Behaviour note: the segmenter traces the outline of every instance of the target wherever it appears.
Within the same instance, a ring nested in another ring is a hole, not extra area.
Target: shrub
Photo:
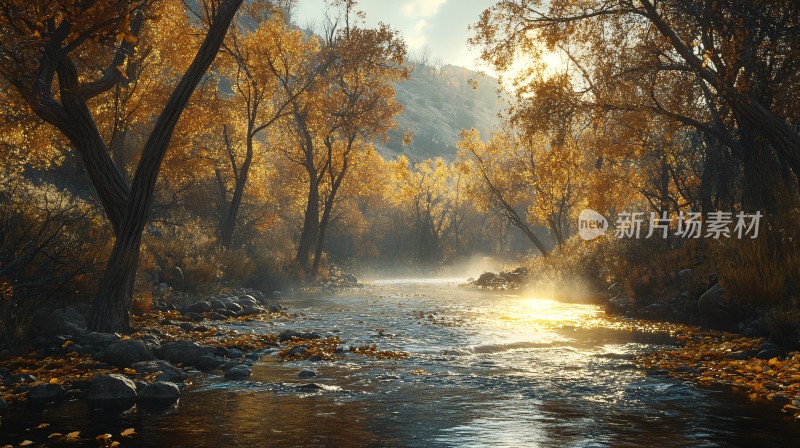
[[[0,301],[0,341],[15,342],[24,335],[32,312],[45,302],[55,302],[90,296],[96,287],[96,280],[104,258],[110,247],[110,235],[104,225],[105,218],[92,205],[46,183],[35,185],[21,176],[4,174],[0,180],[4,187],[0,195],[0,287],[2,294]]]

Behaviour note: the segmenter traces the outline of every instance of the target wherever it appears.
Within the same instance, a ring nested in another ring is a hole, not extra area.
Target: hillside
[[[464,68],[447,65],[440,69],[418,64],[412,73],[410,79],[396,84],[398,102],[405,107],[398,119],[398,128],[390,133],[389,143],[376,143],[378,151],[387,158],[393,158],[402,153],[415,160],[438,156],[449,159],[454,156],[459,135],[461,129],[474,127],[480,130],[482,135],[486,135],[499,121],[497,115],[502,106],[498,101],[496,89],[497,79]],[[410,145],[402,145],[403,135],[407,132],[413,133],[414,138]],[[469,80],[477,81],[478,86],[474,89]]]

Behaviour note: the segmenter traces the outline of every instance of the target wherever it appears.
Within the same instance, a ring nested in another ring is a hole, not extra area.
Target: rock
[[[184,364],[197,367],[197,363],[200,362],[200,358],[205,356],[214,357],[216,353],[216,348],[209,346],[203,346],[191,341],[175,341],[162,344],[161,349],[157,351],[158,357],[174,364]]]
[[[160,381],[164,381],[176,383],[185,381],[188,377],[187,373],[165,360],[154,360],[152,361],[142,362],[132,365],[132,368],[141,373],[147,373],[162,372],[156,375],[156,379]]]
[[[209,300],[209,304],[213,310],[217,311],[226,309],[226,304],[222,301],[217,299]]]
[[[318,362],[323,360],[323,358],[319,355],[314,355],[310,357],[307,360],[311,362]]]
[[[767,342],[767,343],[762,344],[759,349],[759,351],[768,351],[770,350],[775,351],[779,351],[781,347],[778,344],[772,343]]]
[[[219,368],[223,365],[225,361],[221,358],[215,355],[206,355],[198,358],[193,365],[199,370],[204,371],[208,371],[213,370]]]
[[[160,339],[156,336],[152,334],[147,334],[142,336],[140,340],[149,348],[151,352],[155,352],[156,350],[160,349],[161,344],[160,343]]]
[[[31,318],[32,333],[40,335],[64,335],[68,334],[77,336],[87,334],[85,314],[72,307],[46,306],[33,311]]]
[[[252,374],[252,370],[246,366],[242,365],[238,365],[229,369],[225,373],[225,379],[237,381],[241,380],[245,380],[249,378]]]
[[[305,332],[301,333],[297,331],[293,330],[285,330],[278,335],[278,341],[281,342],[291,341],[294,337],[295,338],[303,340],[310,339],[317,339],[322,338],[320,334],[313,332]]]
[[[103,347],[120,340],[120,336],[116,334],[100,333],[93,332],[87,334],[82,337],[80,342],[84,345],[88,345],[100,347]]]
[[[194,322],[200,322],[204,320],[204,318],[201,314],[190,312],[184,312],[186,313],[182,313],[184,317]]]
[[[302,384],[295,386],[296,389],[314,391],[323,390],[324,388],[323,386],[316,383],[305,383],[307,384]]]
[[[246,316],[257,315],[261,314],[266,311],[263,308],[250,305],[245,305],[242,310],[238,312],[238,316]]]
[[[65,390],[60,384],[41,384],[34,387],[29,390],[27,395],[28,401],[34,404],[54,403],[63,400],[65,395]]]
[[[139,380],[135,380],[134,383],[136,387],[137,391],[137,398],[138,396],[138,395],[149,383]]]
[[[170,285],[176,286],[180,286],[184,281],[184,277],[181,267],[173,266],[162,271],[159,276],[160,280]]]
[[[157,381],[159,382],[149,383],[143,388],[138,396],[137,402],[146,405],[169,405],[176,402],[181,396],[180,388],[175,383],[162,381]]]
[[[0,398],[0,416],[5,416],[8,412],[8,405],[6,401],[1,397]]]
[[[86,395],[87,402],[93,407],[128,407],[135,402],[137,395],[136,386],[134,382],[125,376],[117,374],[109,374],[107,375],[98,375],[94,377]]]
[[[729,305],[724,296],[724,292],[720,285],[717,283],[700,296],[697,303],[698,311],[701,318],[707,324],[713,327],[721,329],[728,329],[737,322],[735,313]]]
[[[211,311],[212,307],[210,303],[205,301],[199,301],[201,302],[196,302],[187,306],[183,311],[184,314],[189,313],[196,313],[200,314]]]
[[[208,315],[208,319],[213,320],[219,321],[220,320],[225,320],[229,317],[224,315],[217,312],[210,312]]]
[[[670,372],[668,371],[670,370],[657,369],[659,370],[647,370],[646,372],[646,376],[668,376]]]
[[[241,359],[244,357],[244,353],[240,350],[236,349],[229,349],[228,353],[228,357],[231,359]]]
[[[107,347],[105,361],[115,366],[125,368],[130,367],[135,363],[153,360],[154,356],[149,347],[139,340],[124,340],[113,343]]]
[[[775,349],[770,349],[766,350],[760,350],[756,356],[757,359],[765,360],[769,360],[770,359],[775,358],[781,355],[780,351]]]
[[[614,314],[623,314],[631,309],[631,302],[627,297],[623,296],[619,296],[611,299],[607,302],[605,309],[608,312]]]
[[[4,385],[9,386],[22,383],[22,384],[35,382],[37,378],[33,375],[29,374],[14,374],[16,375],[11,375],[4,379]]]
[[[245,307],[248,305],[253,307],[258,306],[259,306],[259,302],[253,297],[249,295],[243,295],[238,297],[238,301],[237,299],[236,302],[237,303],[243,307]]]
[[[299,371],[298,377],[302,379],[310,378],[315,377],[317,376],[316,372],[308,370],[304,370],[300,372]]]
[[[692,269],[684,269],[679,271],[678,270],[677,277],[678,281],[682,284],[685,284],[690,278],[692,273]]]
[[[231,302],[226,305],[226,309],[233,312],[238,313],[242,311],[243,307],[237,303]]]
[[[296,357],[302,356],[306,354],[309,347],[310,346],[304,345],[300,345],[296,346],[291,348],[291,349],[287,351],[286,356],[287,358]]]

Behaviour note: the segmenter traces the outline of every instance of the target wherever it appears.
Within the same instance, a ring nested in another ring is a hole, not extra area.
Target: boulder
[[[87,334],[85,315],[73,307],[47,306],[35,310],[32,314],[31,319],[32,333],[40,335],[73,335],[77,336]]]
[[[730,329],[731,326],[736,324],[737,319],[734,311],[730,306],[724,296],[724,291],[721,286],[717,283],[700,296],[697,303],[698,312],[700,317],[707,325],[720,329]]]
[[[225,379],[237,381],[241,380],[245,380],[249,378],[252,374],[252,370],[246,366],[242,365],[238,365],[229,369],[225,373]]]
[[[300,372],[299,371],[298,377],[302,379],[312,378],[317,376],[316,372],[308,370],[304,370]]]
[[[210,303],[205,301],[200,301],[189,305],[183,309],[183,313],[195,313],[200,314],[211,311],[212,307]]]
[[[160,280],[170,285],[177,286],[181,285],[184,281],[184,276],[181,268],[177,266],[173,266],[162,271],[159,276]]]
[[[29,374],[16,374],[8,376],[4,380],[4,385],[10,386],[21,383],[25,384],[27,383],[31,383],[36,381],[36,376]]]
[[[174,364],[184,364],[197,367],[202,357],[215,357],[216,353],[216,348],[209,346],[203,346],[191,341],[176,341],[172,342],[167,342],[161,345],[161,349],[157,351],[158,357]]]
[[[183,316],[190,320],[194,322],[200,322],[204,320],[204,318],[201,314],[192,312],[185,312],[184,311]]]
[[[216,355],[205,355],[198,358],[192,365],[199,370],[204,371],[208,371],[220,368],[226,361],[224,359]]]
[[[286,356],[288,358],[294,357],[298,357],[302,356],[306,354],[309,347],[306,345],[300,345],[296,346],[291,348],[291,349],[287,351]]]
[[[623,314],[628,311],[631,307],[631,301],[625,296],[621,295],[613,298],[608,301],[605,307],[606,311],[613,314]]]
[[[265,310],[263,308],[255,306],[249,305],[245,305],[242,310],[238,312],[238,316],[249,316],[262,314]]]
[[[178,368],[166,360],[154,360],[150,361],[137,363],[132,365],[132,368],[141,373],[150,373],[159,372],[156,377],[157,380],[176,383],[185,381],[188,377],[188,373]]]
[[[776,349],[768,349],[764,350],[760,350],[756,356],[757,359],[765,360],[769,360],[770,359],[775,358],[781,355],[780,351]]]
[[[138,395],[137,402],[146,405],[169,405],[176,402],[181,396],[180,388],[175,383],[169,382],[159,381],[152,383],[146,384]]]
[[[225,320],[229,317],[228,316],[221,314],[217,312],[210,312],[208,315],[208,319],[217,321],[221,320]]]
[[[137,395],[136,385],[133,381],[123,375],[115,374],[108,374],[106,375],[98,375],[94,377],[86,395],[87,402],[93,407],[128,407],[135,402]]]
[[[242,311],[243,307],[237,303],[233,302],[226,304],[226,309],[233,312],[238,313]]]
[[[106,352],[105,361],[117,367],[125,368],[130,367],[135,363],[153,360],[154,356],[149,347],[144,342],[137,340],[125,340],[115,342],[108,346]]]
[[[313,332],[300,332],[293,330],[285,330],[278,335],[278,341],[281,342],[291,341],[293,338],[302,339],[317,339],[322,338],[320,334]]]
[[[151,352],[153,352],[159,349],[161,345],[160,343],[160,339],[156,336],[152,334],[147,334],[142,336],[140,340],[149,348]]]
[[[54,403],[63,400],[66,392],[62,386],[58,384],[41,384],[30,389],[27,394],[27,397],[30,403],[35,404]]]
[[[248,306],[246,305],[252,306],[254,307],[259,305],[259,303],[253,296],[247,295],[241,295],[243,296],[239,296],[235,303],[237,303],[243,307]]]

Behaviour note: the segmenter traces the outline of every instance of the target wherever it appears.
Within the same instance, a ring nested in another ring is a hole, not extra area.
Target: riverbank
[[[224,381],[246,381],[252,374],[252,366],[263,357],[274,357],[281,361],[329,361],[349,355],[379,359],[401,359],[406,353],[379,349],[376,344],[344,346],[345,341],[338,331],[326,334],[310,331],[285,330],[278,333],[262,333],[251,330],[269,322],[290,322],[298,316],[273,300],[269,303],[260,292],[251,290],[249,295],[211,297],[181,306],[160,304],[153,311],[132,317],[133,333],[125,335],[94,333],[73,325],[74,334],[40,335],[33,339],[31,350],[23,355],[0,361],[0,419],[26,407],[40,409],[73,400],[85,401],[91,411],[120,413],[134,406],[162,411],[175,407],[184,389],[202,376],[215,373]],[[85,435],[56,433],[31,443],[86,441]],[[304,382],[296,386],[299,393],[324,388],[313,382],[314,371],[305,370],[298,375]],[[99,446],[116,446],[115,435],[98,435]],[[132,433],[116,437],[131,437]],[[21,446],[30,445],[26,439]]]

